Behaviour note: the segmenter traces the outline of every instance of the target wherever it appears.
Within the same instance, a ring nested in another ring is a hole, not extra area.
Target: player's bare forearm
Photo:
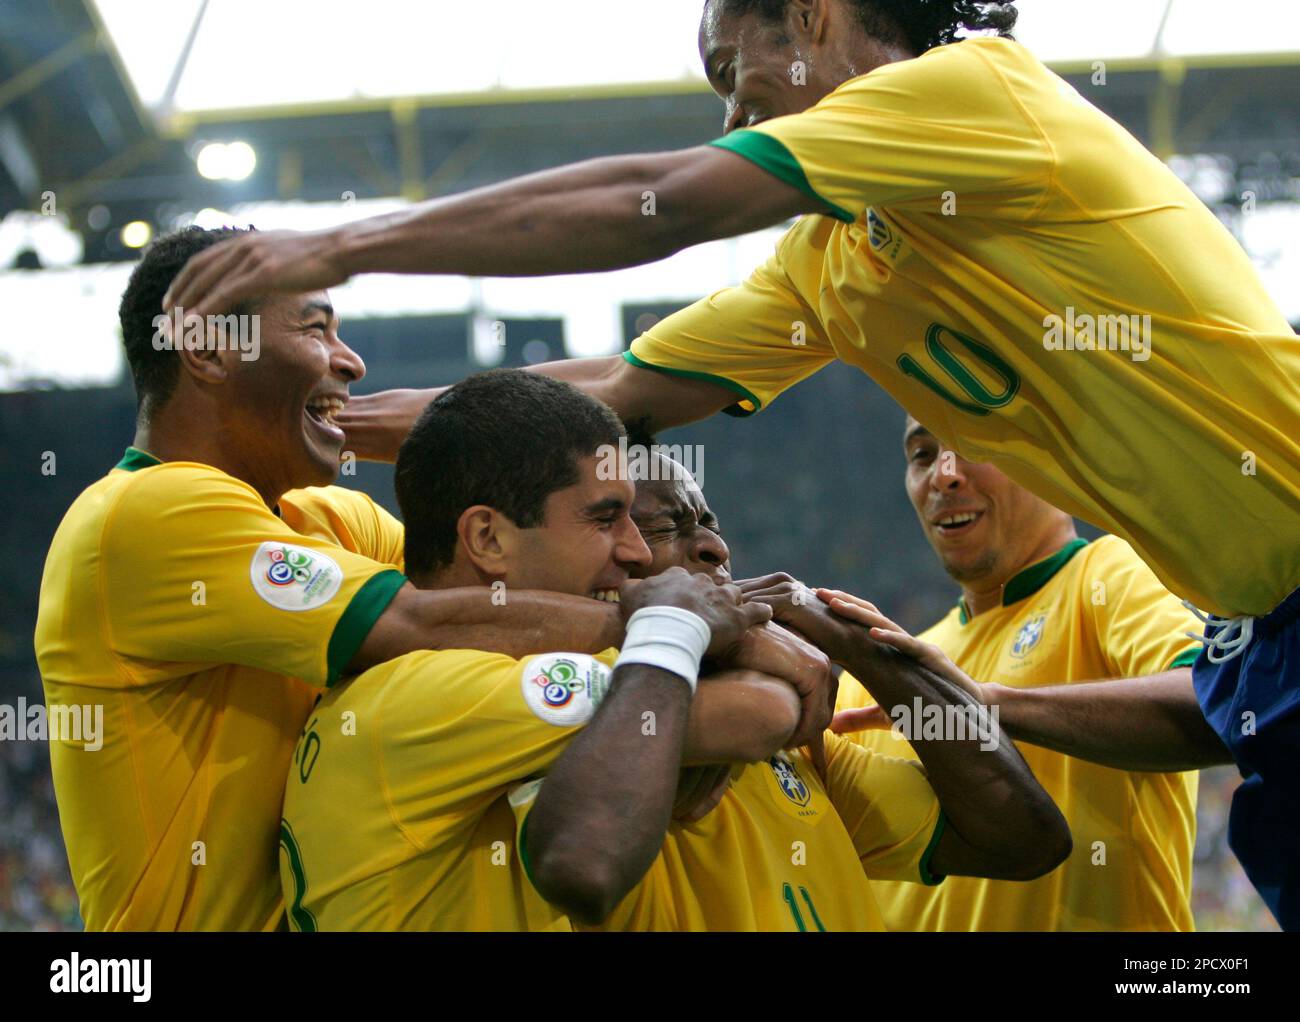
[[[530,370],[570,383],[609,406],[627,423],[644,418],[653,432],[701,420],[735,403],[737,395],[721,385],[709,381],[686,378],[633,365],[620,355],[596,358],[574,359],[535,365]]]
[[[719,384],[665,374],[633,365],[617,356],[575,359],[539,364],[528,369],[569,383],[612,408],[624,421],[647,420],[650,428],[656,431],[703,419],[734,403],[737,395]],[[346,449],[365,461],[393,462],[403,441],[427,404],[448,388],[397,389],[352,397],[336,419],[347,435]]]
[[[755,671],[729,670],[715,673],[701,679],[690,713],[684,756],[687,765],[764,761],[788,745],[800,720],[801,706],[798,694],[786,681]]]
[[[986,703],[998,705],[1002,726],[1015,739],[1120,770],[1160,772],[1182,771],[1232,763],[1232,757],[1216,733],[1205,720],[1195,694],[1190,668],[1180,668],[1153,676],[1021,689],[998,685],[987,686]]]
[[[540,275],[611,270],[658,260],[690,245],[756,230],[818,208],[818,203],[743,158],[708,145],[678,151],[599,158],[531,175],[445,199],[437,199],[395,214],[358,221],[337,230],[336,243],[343,272],[450,273],[478,276]]]
[[[601,924],[650,868],[662,844],[674,807],[692,697],[686,680],[661,668],[636,663],[617,668],[608,694],[590,723],[577,735],[552,768],[527,819],[524,852],[534,884],[541,895],[581,923]]]
[[[354,454],[362,460],[393,463],[403,442],[427,405],[447,388],[396,389],[365,395],[352,396],[335,420],[346,433],[345,450]]]
[[[702,146],[674,152],[597,159],[418,205],[406,210],[318,232],[265,232],[232,239],[196,255],[176,277],[164,298],[163,309],[183,308],[188,317],[224,313],[246,300],[273,292],[301,292],[334,287],[356,274],[370,272],[465,274],[475,276],[514,276],[588,272],[627,267],[658,260],[690,245],[749,232],[806,212],[821,212],[820,203],[741,157],[714,147]]]
[[[794,746],[810,745],[821,736],[829,724],[833,713],[838,682],[831,671],[829,658],[820,650],[785,628],[772,621],[746,631],[743,641],[732,652],[724,667],[755,671],[783,680],[793,686],[801,700],[801,718],[788,744]]]
[[[858,639],[847,667],[869,690],[883,708],[905,707],[915,724],[909,737],[939,800],[947,825],[931,860],[932,872],[943,875],[969,875],[1021,880],[1042,876],[1061,863],[1071,852],[1071,837],[1067,822],[991,714],[963,688],[864,635]],[[930,731],[919,727],[929,714],[945,722],[938,738],[925,738]]]
[[[560,650],[595,653],[621,645],[624,628],[619,606],[577,596],[527,590],[495,591],[484,586],[425,591],[409,585],[402,588],[372,628],[346,669],[351,674],[416,650],[469,648],[501,653],[517,658],[536,653]]]

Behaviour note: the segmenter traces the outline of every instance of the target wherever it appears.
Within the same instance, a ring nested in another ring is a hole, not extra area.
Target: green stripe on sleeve
[[[943,882],[944,877],[934,875],[930,868],[930,862],[938,846],[946,827],[946,818],[940,809],[934,832],[922,856],[919,865],[919,873],[921,883],[928,886],[936,886]]]
[[[332,686],[352,659],[375,623],[408,579],[397,569],[388,569],[374,575],[356,592],[347,608],[337,622],[328,644],[326,688]]]
[[[628,350],[624,352],[623,357],[629,363],[637,367],[675,376],[709,382],[733,391],[752,404],[753,408],[746,408],[740,403],[727,407],[724,413],[739,417],[747,417],[762,408],[762,402],[745,387],[724,377],[701,372],[671,368],[657,365],[644,361]]]
[[[808,196],[828,207],[832,216],[846,223],[853,223],[857,218],[847,210],[827,200],[813,189],[801,165],[787,147],[776,138],[766,133],[747,129],[739,129],[709,144],[736,153]]]
[[[1172,669],[1193,666],[1200,654],[1201,650],[1201,646],[1197,645],[1179,654],[1170,664],[1168,669]]]

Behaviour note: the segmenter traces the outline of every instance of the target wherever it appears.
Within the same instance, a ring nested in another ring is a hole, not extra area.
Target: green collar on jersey
[[[128,447],[123,457],[114,467],[127,471],[134,471],[156,465],[162,464],[161,460],[150,454],[134,447]]]
[[[1089,542],[1083,538],[1076,538],[1053,555],[1024,569],[1009,580],[1003,588],[1002,607],[1010,606],[1037,593]],[[958,602],[959,621],[962,626],[972,619],[963,596]]]

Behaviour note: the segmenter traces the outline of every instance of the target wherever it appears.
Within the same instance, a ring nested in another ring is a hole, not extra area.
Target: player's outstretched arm
[[[749,627],[770,617],[766,607],[743,603],[738,590],[674,568],[625,591],[622,597],[632,611],[625,643],[611,681],[611,688],[589,724],[576,736],[551,769],[522,830],[522,853],[537,891],[576,920],[593,925],[601,923],[644,875],[656,857],[672,815],[687,736],[687,724],[700,662],[706,652],[717,657],[734,646]]]
[[[529,369],[565,381],[608,405],[625,421],[646,419],[653,432],[703,419],[736,402],[736,394],[713,382],[675,376],[632,365],[620,356],[574,359],[540,364]],[[346,449],[365,461],[395,462],[399,448],[425,407],[447,388],[397,389],[352,397],[336,419],[347,435]]]
[[[872,638],[866,627],[839,614],[787,575],[744,581],[739,585],[749,599],[772,605],[776,618],[796,629],[859,679],[882,706],[916,708],[919,699],[922,719],[928,714],[946,722],[961,719],[963,727],[942,727],[937,738],[919,728],[909,736],[941,806],[947,824],[930,860],[932,873],[967,875],[1016,880],[1032,879],[1050,871],[1067,858],[1073,846],[1067,821],[985,707],[960,685],[929,670],[911,658]]]
[[[515,658],[558,650],[595,653],[622,645],[625,621],[618,605],[575,596],[539,591],[511,590],[503,603],[497,592],[484,586],[424,591],[408,584],[402,587],[373,626],[345,670],[349,675],[414,651],[426,649],[474,649],[501,653]]]
[[[997,706],[1001,726],[1012,738],[1116,769],[1147,772],[1176,772],[1232,763],[1231,755],[1204,717],[1195,694],[1190,668],[1179,668],[1151,676],[1023,688],[1000,685],[994,680],[980,685],[967,677],[939,648],[916,639],[868,603],[831,591],[832,608],[869,628],[872,637],[908,655],[931,670],[962,686],[968,693],[990,707]],[[838,713],[832,727],[839,732],[889,726],[889,719],[878,707]]]
[[[999,705],[1005,728],[1013,738],[1117,769],[1152,772],[1175,772],[1229,764],[1234,761],[1226,746],[1205,719],[1194,691],[1191,668],[1181,668],[1153,676],[1023,689],[992,685],[985,698],[992,705]]]
[[[414,206],[410,209],[315,233],[269,232],[240,236],[197,255],[176,278],[164,300],[164,308],[201,316],[226,311],[244,300],[276,291],[306,292],[336,286],[356,274],[370,272],[461,274],[475,276],[526,276],[611,270],[655,261],[691,245],[767,227],[803,213],[827,211],[820,202],[735,154],[710,145],[676,151],[595,159]]]

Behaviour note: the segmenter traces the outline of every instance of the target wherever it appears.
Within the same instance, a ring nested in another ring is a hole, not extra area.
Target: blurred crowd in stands
[[[0,931],[64,931],[81,929],[77,899],[68,869],[51,778],[47,745],[37,741],[0,741]]]

